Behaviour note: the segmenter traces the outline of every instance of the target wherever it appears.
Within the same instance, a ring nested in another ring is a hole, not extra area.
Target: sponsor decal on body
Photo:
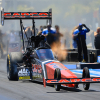
[[[18,72],[18,76],[30,76],[30,71],[26,68],[22,68],[24,69],[20,69]]]
[[[42,69],[41,65],[36,64],[32,64],[32,72],[35,73],[42,73]]]
[[[57,69],[55,68],[59,68],[61,70],[67,70],[67,68],[63,65],[62,65],[59,63],[51,62],[53,63],[48,64],[50,65],[54,68]]]
[[[42,65],[44,77],[45,80],[47,78],[46,67],[45,65],[50,63],[53,62],[58,62],[60,61],[53,60],[50,60],[42,62]]]
[[[19,79],[20,80],[30,79],[30,76],[20,76]]]
[[[100,78],[88,78],[80,79],[76,78],[78,79],[67,79],[55,80],[48,80],[45,82],[50,83],[60,83],[63,84],[61,83],[66,84],[81,83],[93,83],[100,82]]]

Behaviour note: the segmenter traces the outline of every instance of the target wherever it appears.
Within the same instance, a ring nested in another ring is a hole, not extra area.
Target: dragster
[[[88,68],[86,67],[84,67],[83,71],[82,78],[79,78],[66,67],[59,61],[56,59],[50,47],[46,41],[44,36],[36,36],[35,33],[35,19],[45,19],[50,23],[52,23],[52,8],[51,10],[50,8],[48,12],[4,12],[4,9],[2,9],[1,14],[1,24],[4,25],[4,20],[20,20],[20,24],[22,36],[23,44],[23,52],[10,52],[7,56],[7,76],[9,80],[29,80],[43,82],[44,86],[45,88],[45,86],[50,84],[55,86],[55,90],[58,91],[60,90],[61,86],[68,87],[78,88],[78,84],[83,83],[83,88],[86,90],[88,90],[90,86],[90,83],[100,83],[100,77],[96,78],[90,78],[90,74]],[[26,39],[28,40],[27,42],[28,44],[26,48],[24,45],[25,44],[24,42],[23,31],[25,31],[24,28],[22,21],[22,19],[31,19],[33,24],[34,36],[29,36],[31,37]]]

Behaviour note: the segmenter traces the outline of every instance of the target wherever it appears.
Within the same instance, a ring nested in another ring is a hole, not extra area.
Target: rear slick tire
[[[18,80],[18,76],[17,67],[18,67],[17,63],[22,63],[22,53],[18,52],[10,52],[12,53],[8,54],[7,59],[7,76],[9,80],[16,80],[17,81]]]
[[[54,74],[54,79],[60,80],[61,78],[61,72],[59,68],[56,68]],[[60,91],[61,85],[62,84],[58,85],[55,84],[54,86],[56,91]]]
[[[82,75],[82,78],[90,78],[90,76],[89,69],[86,67],[84,67]],[[83,86],[84,90],[88,90],[90,86],[90,83],[84,83]]]

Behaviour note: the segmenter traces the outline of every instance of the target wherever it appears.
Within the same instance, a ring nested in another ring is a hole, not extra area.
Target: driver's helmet
[[[47,25],[48,30],[50,30],[51,26],[51,24],[49,22]]]
[[[51,27],[51,24],[49,23],[48,22],[47,27]]]

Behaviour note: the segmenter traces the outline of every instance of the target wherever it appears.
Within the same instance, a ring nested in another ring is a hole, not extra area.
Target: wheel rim
[[[57,89],[57,85],[54,85],[55,89]]]
[[[86,84],[83,84],[83,88],[86,88]]]
[[[9,80],[9,68],[7,64],[8,69],[7,67],[7,76]]]
[[[86,66],[83,70],[82,78],[90,78],[90,75],[89,70]],[[84,83],[83,86],[84,90],[88,90],[90,86],[90,83]]]
[[[9,73],[9,60],[7,58],[7,74],[8,80],[10,78]]]

